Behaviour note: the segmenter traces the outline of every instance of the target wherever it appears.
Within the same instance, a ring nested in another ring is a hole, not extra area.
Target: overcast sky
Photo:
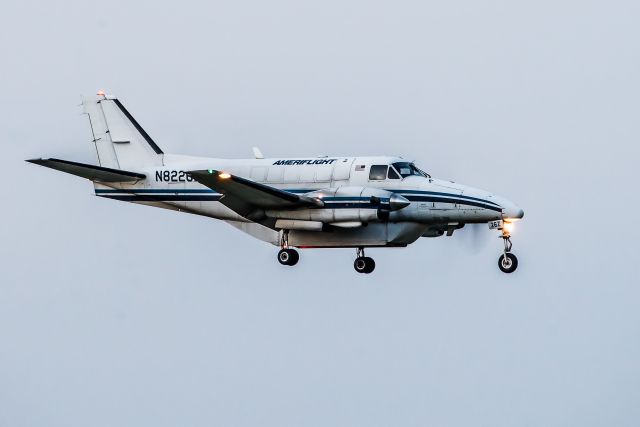
[[[604,426],[637,426],[640,418],[639,200],[635,173],[640,151],[640,4],[636,1],[333,1],[156,2],[7,1],[0,12],[0,142],[0,176],[4,184],[0,226],[0,426]],[[250,156],[255,144],[269,157],[400,154],[434,175],[493,191],[518,203],[526,211],[512,238],[521,266],[512,276],[498,272],[501,240],[484,228],[477,246],[466,229],[449,238],[421,239],[409,248],[370,250],[378,265],[373,275],[358,275],[353,269],[354,250],[308,250],[294,269],[277,264],[276,249],[215,220],[97,198],[89,182],[23,162],[27,158],[46,156],[96,163],[87,120],[79,111],[80,96],[102,89],[117,95],[165,152],[237,158]]]

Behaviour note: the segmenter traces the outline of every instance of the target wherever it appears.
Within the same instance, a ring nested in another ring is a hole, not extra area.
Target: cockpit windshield
[[[398,162],[391,164],[398,172],[403,178],[405,178],[412,175],[425,177],[430,178],[430,175],[416,167],[413,163],[405,162]]]

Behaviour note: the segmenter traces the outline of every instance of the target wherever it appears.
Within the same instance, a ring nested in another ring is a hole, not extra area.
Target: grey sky
[[[632,1],[507,1],[407,2],[335,1],[160,2],[10,1],[1,3],[0,32],[2,101],[0,105],[1,174],[4,192],[0,234],[0,426],[302,426],[603,426],[636,426],[640,417],[640,322],[637,254],[639,197],[631,172],[639,158],[640,74],[640,4]],[[213,220],[95,198],[90,183],[22,162],[26,158],[48,156],[94,162],[87,121],[78,108],[81,93],[93,94],[100,88],[116,94],[166,152],[208,156],[246,157],[254,144],[271,156],[400,154],[434,175],[497,192],[522,205],[526,214],[512,238],[521,266],[511,277],[497,271],[501,241],[487,231],[485,244],[476,249],[464,231],[453,238],[422,239],[407,249],[370,250],[377,261],[376,273],[365,277],[352,271],[352,250],[305,250],[297,268],[282,268],[275,260],[276,249]]]

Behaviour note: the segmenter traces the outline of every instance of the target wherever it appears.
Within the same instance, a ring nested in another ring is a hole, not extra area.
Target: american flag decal
[[[356,165],[355,170],[356,171],[364,171],[365,167],[365,165]]]

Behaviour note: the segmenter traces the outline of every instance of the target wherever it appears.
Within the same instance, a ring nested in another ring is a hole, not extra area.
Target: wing
[[[321,200],[295,194],[233,175],[215,170],[210,169],[187,172],[198,182],[224,195],[219,201],[243,217],[251,217],[256,210],[273,209],[293,209],[308,206],[324,206]]]
[[[64,160],[50,158],[48,159],[34,159],[26,160],[29,162],[78,176],[94,181],[105,182],[132,182],[141,180],[145,178],[144,174],[109,168]]]

